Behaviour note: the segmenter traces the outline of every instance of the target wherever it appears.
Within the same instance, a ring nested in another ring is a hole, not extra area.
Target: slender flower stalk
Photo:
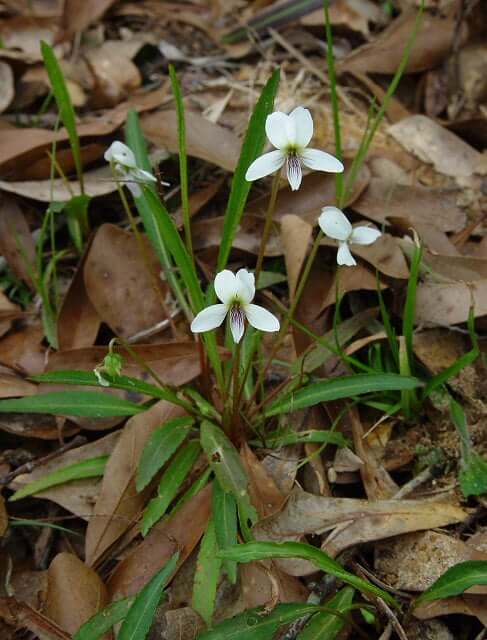
[[[255,279],[258,285],[259,278],[261,271],[266,248],[272,227],[273,217],[279,189],[280,177],[280,171],[275,173],[272,184],[271,193],[266,213],[265,221],[255,270]]]
[[[272,314],[261,306],[252,303],[255,293],[255,276],[245,269],[241,269],[235,274],[228,270],[224,270],[217,274],[214,284],[215,292],[222,304],[211,305],[197,314],[191,325],[191,330],[195,333],[210,331],[220,326],[228,315],[229,319],[231,332],[235,343],[239,343],[244,333],[246,320],[257,329],[268,332],[275,332],[279,330],[280,324],[278,319]]]
[[[341,173],[344,169],[342,162],[329,153],[308,147],[313,135],[314,127],[312,117],[308,109],[297,107],[289,115],[281,112],[274,112],[267,117],[265,126],[266,134],[275,150],[264,154],[255,160],[249,167],[246,174],[246,181],[253,181],[280,171],[285,164],[287,177],[292,190],[298,190],[302,180],[302,165],[312,170],[336,173]]]

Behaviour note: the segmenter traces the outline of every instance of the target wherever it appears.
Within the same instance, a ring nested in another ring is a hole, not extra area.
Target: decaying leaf
[[[33,283],[31,275],[34,271],[35,257],[35,244],[25,217],[21,209],[15,200],[6,196],[2,196],[0,202],[0,255],[4,256],[15,275],[20,279],[27,283],[32,287]]]
[[[3,113],[8,108],[14,97],[14,76],[10,66],[7,62],[0,61],[0,85],[2,88],[2,94],[0,94],[0,113]]]

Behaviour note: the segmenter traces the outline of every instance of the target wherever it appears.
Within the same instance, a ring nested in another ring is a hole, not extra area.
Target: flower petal
[[[369,245],[373,243],[382,235],[380,231],[372,227],[362,226],[358,226],[353,229],[349,239],[350,242],[362,245]]]
[[[274,173],[283,166],[286,157],[284,152],[280,150],[276,150],[271,152],[264,154],[258,158],[251,164],[247,170],[245,177],[246,181],[253,181]]]
[[[288,115],[282,112],[277,111],[267,116],[265,126],[266,135],[273,146],[277,149],[282,149],[288,146],[287,127]]]
[[[227,307],[223,304],[216,304],[208,307],[199,312],[192,322],[191,325],[191,330],[195,333],[205,332],[216,328],[221,325],[224,320],[227,313]]]
[[[301,184],[302,178],[302,171],[301,164],[299,158],[294,154],[290,154],[292,155],[288,155],[286,164],[287,176],[292,191],[298,190]]]
[[[329,172],[334,173],[340,173],[344,171],[344,167],[341,161],[329,153],[315,149],[305,149],[301,155],[301,159],[304,165],[312,170]]]
[[[238,288],[236,277],[230,270],[223,270],[216,275],[214,283],[215,293],[222,303],[229,304],[234,299],[237,294]]]
[[[127,180],[125,184],[131,193],[134,198],[138,198],[142,195],[142,191],[140,186],[138,182],[137,181],[133,181]]]
[[[235,343],[239,343],[244,333],[245,325],[244,323],[245,317],[243,310],[240,306],[235,306],[230,309],[229,315],[230,319],[230,327],[233,339]]]
[[[240,269],[236,275],[238,296],[241,301],[245,304],[250,303],[255,295],[255,278],[254,274],[250,272],[245,269]]]
[[[119,141],[114,141],[106,151],[104,157],[107,162],[115,162],[130,168],[136,168],[136,162],[134,154],[128,146]]]
[[[131,175],[135,178],[141,182],[146,182],[144,183],[152,182],[156,183],[157,179],[154,175],[147,171],[137,168],[131,171]]]
[[[249,304],[244,307],[245,314],[250,324],[258,330],[269,332],[275,332],[280,330],[280,324],[278,318],[261,306],[254,304]]]
[[[307,147],[310,142],[313,135],[313,120],[309,110],[300,106],[299,106],[290,113],[289,117],[294,119],[296,129],[295,142],[297,146],[302,148]]]
[[[337,265],[354,266],[357,264],[349,249],[347,242],[340,242],[337,254]]]
[[[352,226],[343,212],[335,206],[328,206],[323,208],[318,220],[318,224],[325,235],[333,239],[341,241],[347,241],[352,231]]]

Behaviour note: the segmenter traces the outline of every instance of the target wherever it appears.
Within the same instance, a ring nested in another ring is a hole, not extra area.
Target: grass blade
[[[465,590],[476,585],[487,585],[487,561],[467,561],[459,563],[450,568],[439,578],[420,596],[415,600],[415,606],[435,600],[451,597],[462,594]]]
[[[164,594],[163,590],[174,572],[179,558],[179,553],[176,553],[166,564],[137,595],[123,623],[118,636],[118,640],[145,640],[151,626],[156,609]]]
[[[30,483],[15,492],[8,500],[12,502],[40,492],[49,488],[55,486],[74,480],[85,478],[90,478],[103,476],[106,464],[109,456],[105,455],[69,465]]]
[[[73,637],[73,640],[98,640],[116,624],[120,622],[125,618],[135,599],[135,596],[115,601],[84,623]]]
[[[0,413],[20,412],[25,413],[46,413],[54,415],[98,418],[122,416],[131,416],[144,411],[147,407],[138,405],[126,400],[107,393],[84,391],[58,391],[16,399],[9,399],[0,401]]]
[[[138,492],[143,490],[157,473],[181,445],[186,438],[193,423],[193,419],[189,417],[180,417],[168,421],[152,433],[145,445],[141,456],[137,471],[136,480],[136,487]]]
[[[192,607],[203,619],[208,626],[211,626],[215,605],[216,594],[222,561],[217,555],[218,547],[214,521],[211,517],[202,540],[198,556],[192,596]]]
[[[245,179],[246,172],[249,166],[263,150],[265,139],[265,122],[267,117],[272,111],[279,84],[279,70],[275,70],[264,88],[252,114],[243,143],[239,159],[232,182],[231,190],[227,206],[217,264],[217,271],[223,270],[227,264],[236,231],[241,219],[250,189],[252,184]]]
[[[297,637],[297,640],[334,640],[345,624],[343,618],[324,611],[316,614]],[[335,610],[339,613],[346,614],[352,604],[355,591],[350,587],[345,587],[332,598],[325,605],[327,609]]]
[[[45,42],[41,40],[41,51],[46,69],[57,105],[60,117],[68,133],[69,139],[81,192],[83,195],[84,189],[83,169],[81,160],[80,143],[76,125],[76,119],[74,109],[72,103],[65,81],[63,73],[52,48]]]
[[[144,512],[142,520],[141,529],[143,536],[147,535],[152,526],[158,522],[165,514],[169,506],[176,496],[181,485],[189,474],[201,451],[200,444],[196,441],[192,441],[178,452],[164,473],[159,486],[157,498],[152,499]]]
[[[397,606],[395,599],[388,593],[376,586],[348,572],[336,561],[319,549],[308,544],[293,542],[276,543],[270,542],[251,542],[244,544],[240,544],[228,549],[219,551],[219,556],[224,559],[228,559],[240,562],[248,562],[273,558],[300,558],[308,560],[321,570],[364,592],[379,596],[392,605]]]
[[[264,411],[264,415],[268,417],[305,408],[324,402],[357,396],[373,392],[409,389],[415,389],[423,384],[418,378],[402,376],[397,374],[357,374],[338,378],[323,380],[309,384],[295,392],[278,399]]]
[[[213,481],[212,502],[212,517],[215,525],[216,537],[219,549],[224,549],[237,544],[237,504],[233,495],[223,490],[217,480]],[[231,583],[235,585],[237,578],[237,570],[236,563],[229,561],[224,561],[225,569]]]

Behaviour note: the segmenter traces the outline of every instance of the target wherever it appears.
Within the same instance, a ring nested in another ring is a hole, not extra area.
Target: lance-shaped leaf
[[[324,611],[316,614],[297,637],[297,640],[334,640],[345,624],[345,620],[343,616],[351,607],[355,591],[350,587],[346,587],[340,591],[324,605],[329,611]],[[336,611],[339,615],[334,615],[331,611]]]
[[[415,606],[434,600],[456,596],[461,594],[466,590],[476,585],[487,585],[487,561],[473,560],[459,563],[449,569],[439,578],[420,596],[415,600]]]
[[[192,598],[192,606],[194,610],[198,612],[208,626],[211,626],[215,603],[218,582],[222,560],[217,556],[218,546],[215,529],[215,521],[211,518],[202,540],[198,557],[194,582]]]

